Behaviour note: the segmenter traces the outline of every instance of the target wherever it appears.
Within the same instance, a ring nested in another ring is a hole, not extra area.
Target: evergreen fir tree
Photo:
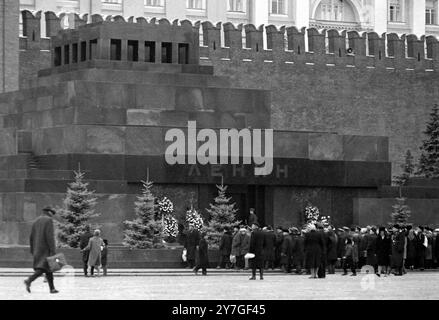
[[[57,222],[57,234],[59,242],[61,245],[73,248],[78,248],[80,240],[80,236],[84,233],[89,220],[100,215],[99,213],[95,213],[94,207],[96,207],[97,199],[94,195],[94,191],[88,191],[88,183],[83,182],[85,174],[79,168],[78,171],[74,171],[74,182],[70,183],[67,190],[67,194],[63,202],[63,208],[59,211],[61,219],[61,222]]]
[[[399,175],[394,177],[394,183],[398,186],[405,186],[407,183],[409,179],[413,174],[415,168],[413,162],[413,157],[411,154],[410,150],[407,150],[405,157],[405,161],[403,165],[401,165],[402,171],[403,172]]]
[[[411,154],[410,150],[407,150],[405,157],[405,161],[403,165],[401,165],[402,173],[399,175],[394,177],[393,181],[395,185],[399,187],[399,197],[402,198],[402,187],[406,185],[411,176],[413,175],[415,167],[413,163],[413,157]]]
[[[439,108],[436,103],[430,115],[430,119],[427,124],[427,128],[424,133],[427,137],[423,142],[421,148],[421,154],[419,162],[419,166],[417,174],[425,176],[427,178],[439,178]]]
[[[392,206],[393,210],[391,214],[391,216],[393,224],[406,225],[411,212],[409,208],[405,203],[406,199],[404,198],[396,198],[396,204]]]
[[[241,221],[236,221],[236,214],[238,210],[235,207],[235,203],[230,203],[231,198],[226,197],[227,186],[221,185],[217,185],[218,191],[218,196],[214,200],[214,204],[210,204],[210,209],[205,210],[210,214],[210,220],[206,229],[208,238],[209,245],[213,248],[218,248],[223,231],[227,227],[230,231],[234,227],[239,225]]]
[[[136,218],[132,221],[124,221],[126,228],[124,232],[124,239],[123,244],[131,248],[145,249],[161,247],[161,233],[162,229],[161,222],[155,219],[155,213],[156,209],[155,200],[151,190],[153,183],[149,181],[142,181],[143,187],[141,195],[137,197],[137,201],[135,203],[135,210]]]

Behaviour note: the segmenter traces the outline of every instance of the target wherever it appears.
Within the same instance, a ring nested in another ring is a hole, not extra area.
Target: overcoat
[[[227,232],[223,234],[220,241],[219,250],[221,255],[224,256],[228,256],[231,254],[232,246],[232,241],[233,239],[231,234]]]
[[[329,240],[327,243],[327,261],[333,261],[337,260],[337,245],[338,241],[337,236],[334,231],[329,231],[327,234],[328,240]]]
[[[258,230],[254,230],[251,235],[250,240],[249,253],[251,253],[256,254],[254,258],[250,260],[253,268],[258,268],[260,269],[264,267],[264,251],[266,248],[266,239],[265,232]]]
[[[198,246],[200,241],[200,234],[198,230],[194,229],[190,231],[189,231],[187,235],[184,248],[185,247],[187,251],[187,260],[195,260],[196,258],[196,246]]]
[[[404,232],[398,232],[392,236],[392,264],[390,264],[394,267],[399,268],[403,266],[404,251],[405,243],[405,236]]]
[[[292,264],[297,266],[298,265],[303,266],[304,256],[305,256],[304,249],[304,237],[301,235],[294,235],[293,238],[292,259]]]
[[[248,251],[250,243],[250,236],[246,234],[242,235],[239,231],[233,238],[232,245],[232,249],[231,254],[235,256],[240,256],[244,255],[249,252]]]
[[[389,266],[390,264],[391,244],[391,240],[388,236],[384,236],[384,238],[380,235],[378,235],[376,241],[376,248],[377,264],[380,266]]]
[[[374,267],[377,263],[376,252],[376,243],[377,235],[375,234],[368,234],[365,236],[366,244],[366,253],[367,251],[366,264]]]
[[[291,234],[287,235],[284,235],[283,240],[283,242],[281,248],[281,264],[289,266],[291,262],[292,255],[293,249],[293,239]]]
[[[344,232],[343,232],[339,235],[337,245],[337,256],[338,258],[342,258],[345,254],[345,244],[347,236],[348,235]]]
[[[314,230],[313,230],[305,234],[305,239],[304,243],[305,245],[306,265],[308,269],[315,269],[319,268],[321,263],[322,257],[324,253],[324,248],[325,246],[324,241],[323,234]]]
[[[265,260],[268,261],[274,261],[275,259],[275,250],[276,240],[276,236],[273,231],[265,231],[264,234],[266,238],[265,240],[266,244],[264,255]]]
[[[92,236],[91,232],[85,232],[85,233],[81,235],[80,240],[79,248],[82,250],[86,248],[89,242],[89,239],[92,238],[93,234]],[[82,259],[84,263],[87,263],[89,255],[89,250],[85,250],[83,251],[82,252]]]
[[[31,229],[30,240],[30,251],[33,256],[33,269],[41,269],[48,272],[50,271],[49,266],[47,262],[47,257],[53,256],[55,253],[55,239],[53,222],[52,218],[45,214],[43,214],[35,220],[33,224]]]
[[[414,237],[412,238],[408,236],[407,239],[407,255],[406,259],[410,261],[410,263],[413,263],[415,258],[416,258],[416,240]]]
[[[248,221],[248,225],[250,226],[254,223],[258,223],[258,218],[256,214],[252,213],[250,213],[249,216]]]
[[[207,241],[203,238],[199,241],[198,256],[198,267],[203,268],[207,268],[209,267],[208,250],[208,245]]]
[[[102,262],[101,261],[101,248],[104,244],[102,238],[98,236],[94,236],[88,240],[90,241],[85,249],[85,250],[89,250],[88,266],[93,267],[97,267],[101,266]]]

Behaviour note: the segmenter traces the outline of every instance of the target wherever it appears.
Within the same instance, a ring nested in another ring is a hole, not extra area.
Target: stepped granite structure
[[[328,132],[312,132],[274,131],[274,170],[270,176],[256,177],[251,165],[168,165],[165,160],[165,132],[172,127],[186,129],[188,121],[196,121],[198,129],[243,128],[271,129],[271,92],[259,89],[239,88],[227,76],[213,76],[213,67],[199,65],[199,30],[187,21],[171,25],[167,21],[131,22],[115,21],[99,21],[81,26],[74,30],[61,30],[51,41],[51,68],[40,70],[38,77],[30,80],[26,88],[0,96],[2,120],[0,151],[1,157],[1,243],[26,245],[31,223],[45,205],[60,205],[73,171],[80,165],[90,183],[99,196],[99,211],[103,215],[97,220],[111,243],[121,243],[123,221],[133,217],[133,200],[140,191],[140,183],[148,171],[158,190],[172,199],[177,210],[186,210],[189,199],[193,194],[198,208],[206,208],[216,193],[215,185],[223,178],[239,207],[241,220],[246,218],[249,207],[255,207],[262,222],[272,224],[301,223],[300,200],[289,196],[290,191],[325,189],[319,194],[321,210],[332,216],[335,223],[348,224],[353,222],[353,199],[363,195],[374,194],[379,186],[390,183],[390,164],[388,160],[388,139],[384,137],[344,135]]]
[[[319,207],[322,214],[331,216],[334,225],[387,223],[397,190],[391,187],[392,165],[394,173],[405,150],[418,145],[431,107],[438,97],[439,45],[434,37],[419,39],[413,36],[382,35],[306,29],[266,27],[266,46],[262,27],[182,21],[131,19],[93,15],[89,24],[87,17],[76,16],[76,29],[62,31],[59,17],[49,11],[45,13],[47,37],[42,37],[40,30],[41,14],[23,11],[23,36],[19,41],[20,90],[0,95],[0,245],[27,245],[30,225],[45,205],[60,206],[73,171],[80,166],[99,198],[98,211],[103,214],[96,221],[112,245],[122,243],[123,220],[134,218],[133,203],[148,172],[155,183],[157,194],[169,196],[179,214],[185,212],[191,198],[202,213],[217,193],[215,186],[223,179],[239,209],[239,219],[246,220],[249,207],[254,207],[262,223],[274,225],[302,224],[303,207],[307,200]],[[197,121],[197,128],[274,129],[274,170],[270,176],[255,177],[252,165],[168,165],[165,160],[165,133],[171,128],[187,129],[188,121]],[[413,223],[432,224],[439,223],[435,210],[439,207],[439,187],[413,186],[403,191],[409,196]],[[246,42],[243,48],[243,31]],[[200,30],[203,40],[200,46]]]

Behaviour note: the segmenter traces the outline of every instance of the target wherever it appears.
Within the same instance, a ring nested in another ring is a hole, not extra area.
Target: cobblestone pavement
[[[439,299],[439,272],[414,272],[401,277],[392,276],[379,278],[374,275],[368,275],[360,274],[356,277],[336,275],[328,275],[326,279],[310,279],[305,275],[291,275],[267,274],[264,280],[248,281],[248,273],[234,274],[211,274],[207,276],[196,275],[160,275],[138,276],[124,275],[118,276],[87,278],[80,276],[65,276],[58,274],[55,279],[55,284],[60,293],[55,295],[49,294],[47,285],[41,278],[36,280],[32,286],[32,294],[27,293],[23,284],[24,276],[0,276],[0,300],[15,300],[19,299],[34,300],[66,299],[79,300],[88,300],[92,299],[101,300],[113,299],[122,300],[154,300],[158,299],[173,300],[233,300],[237,299],[246,300],[301,300],[324,299],[351,299],[374,300],[389,299],[393,300],[410,299]]]

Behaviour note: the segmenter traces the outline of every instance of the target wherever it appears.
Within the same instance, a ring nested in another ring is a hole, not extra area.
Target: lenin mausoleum
[[[303,199],[309,200],[337,226],[387,224],[399,189],[391,186],[392,176],[398,173],[407,149],[417,157],[430,111],[439,98],[439,43],[436,38],[407,35],[365,33],[286,27],[201,23],[175,20],[92,16],[90,20],[75,15],[75,29],[61,29],[60,17],[51,12],[37,13],[22,11],[23,37],[17,38],[18,21],[7,23],[2,39],[2,61],[12,61],[2,65],[2,86],[7,86],[8,68],[17,63],[19,89],[0,94],[0,246],[27,246],[31,223],[46,205],[61,206],[67,186],[79,164],[99,198],[97,211],[103,214],[96,220],[111,244],[121,244],[123,236],[123,221],[134,217],[133,203],[148,172],[157,189],[173,200],[176,210],[187,210],[190,198],[203,214],[217,193],[216,186],[223,179],[239,210],[238,219],[246,220],[249,208],[253,207],[264,225],[300,225],[303,221]],[[171,128],[187,129],[188,121],[196,121],[198,128],[274,129],[274,149],[273,172],[267,176],[255,176],[252,165],[168,165],[165,160],[165,133]],[[439,224],[439,189],[436,183],[414,179],[403,191],[412,212],[411,223],[431,225]],[[47,34],[43,36],[40,30],[41,19],[45,19]]]

